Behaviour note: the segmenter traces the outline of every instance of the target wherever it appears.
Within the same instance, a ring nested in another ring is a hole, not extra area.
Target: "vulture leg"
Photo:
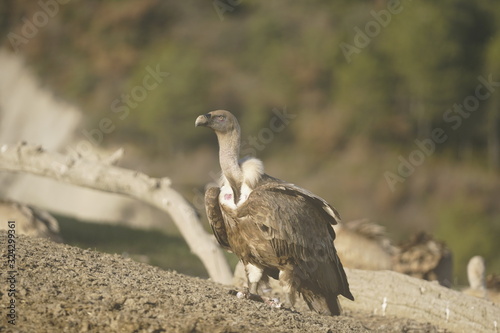
[[[245,267],[249,284],[249,292],[252,294],[258,294],[258,285],[261,279],[263,274],[263,270],[251,264],[247,264]]]
[[[284,291],[286,292],[285,297],[285,305],[291,309],[295,309],[294,306],[296,299],[296,293],[292,291]]]
[[[289,309],[294,309],[294,307],[296,299],[296,291],[295,289],[287,278],[291,276],[289,272],[288,275],[286,271],[280,271],[279,276],[279,280],[285,294],[285,306],[291,308]]]

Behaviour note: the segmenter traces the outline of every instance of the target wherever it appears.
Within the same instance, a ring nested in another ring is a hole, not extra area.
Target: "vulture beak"
[[[198,116],[195,122],[195,127],[202,126],[207,126],[211,117],[211,115],[207,113],[208,114]]]

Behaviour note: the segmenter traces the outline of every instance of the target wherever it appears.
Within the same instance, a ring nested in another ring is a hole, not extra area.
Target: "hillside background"
[[[500,272],[500,60],[500,2],[492,0],[394,1],[311,1],[300,3],[278,0],[264,2],[219,0],[211,1],[111,1],[3,0],[0,4],[0,32],[3,47],[22,58],[42,83],[60,99],[81,109],[85,120],[78,131],[74,150],[89,144],[94,148],[108,150],[124,146],[128,152],[122,165],[156,176],[170,176],[176,186],[203,216],[202,191],[218,171],[216,138],[209,130],[193,128],[196,116],[215,109],[228,109],[237,115],[242,125],[245,153],[255,154],[264,161],[268,173],[310,189],[336,206],[345,221],[366,218],[385,226],[391,238],[397,242],[422,229],[447,243],[454,253],[457,283],[465,284],[465,265],[472,255],[484,255],[490,272]]]

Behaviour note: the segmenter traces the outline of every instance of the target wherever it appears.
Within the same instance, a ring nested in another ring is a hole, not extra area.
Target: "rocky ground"
[[[272,308],[262,303],[237,298],[229,294],[230,287],[220,285],[213,282],[163,270],[114,255],[110,255],[60,244],[43,239],[18,236],[16,241],[14,274],[8,272],[13,269],[7,266],[7,233],[2,231],[0,235],[1,257],[1,276],[0,285],[1,307],[0,332],[227,332],[411,332],[444,332],[435,326],[406,319],[400,319],[347,311],[344,315],[336,317],[321,316],[301,308],[296,312]],[[15,300],[15,326],[8,322],[10,300]],[[12,297],[7,290],[13,286],[16,294]]]

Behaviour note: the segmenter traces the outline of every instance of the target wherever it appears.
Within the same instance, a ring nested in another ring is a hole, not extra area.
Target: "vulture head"
[[[239,133],[240,129],[238,122],[236,118],[233,114],[228,111],[222,110],[216,110],[200,116],[196,119],[195,127],[202,126],[210,128],[218,134],[229,134],[235,131]]]
[[[210,128],[217,134],[219,145],[219,158],[223,175],[229,182],[233,191],[236,200],[239,199],[240,189],[243,182],[243,172],[238,162],[239,158],[240,144],[240,127],[236,118],[233,114],[228,111],[222,110],[216,110],[203,115],[198,116],[195,123],[195,127],[202,126]]]

